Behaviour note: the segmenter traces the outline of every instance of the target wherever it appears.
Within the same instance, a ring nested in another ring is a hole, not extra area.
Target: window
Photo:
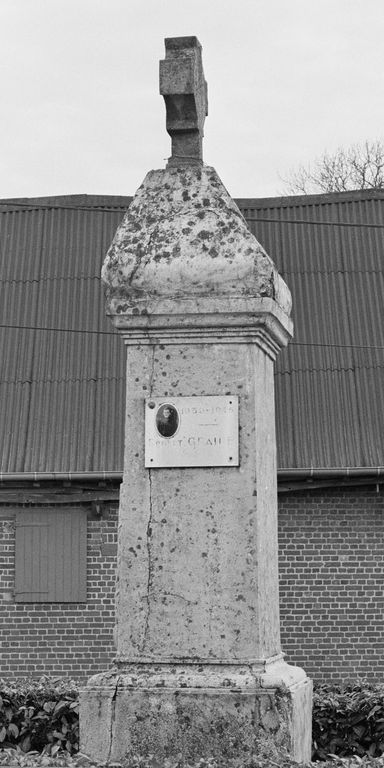
[[[15,601],[24,603],[37,602],[86,602],[86,551],[87,517],[86,510],[82,508],[27,508],[16,511],[15,564]]]

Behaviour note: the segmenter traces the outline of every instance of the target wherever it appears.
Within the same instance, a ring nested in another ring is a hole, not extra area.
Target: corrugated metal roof
[[[0,246],[2,299],[0,305],[0,425],[2,445],[0,472],[113,472],[122,470],[125,348],[106,317],[100,275],[102,261],[130,198],[78,195],[0,201]],[[284,468],[384,467],[384,331],[383,314],[384,192],[366,192],[238,201],[252,231],[273,259],[292,291],[295,340],[278,357],[276,372],[278,467]]]
[[[384,313],[383,308],[384,286],[384,192],[361,192],[266,200],[238,201],[251,229],[273,259],[292,292],[295,339],[278,357],[276,369],[278,467],[283,468],[375,467],[384,465]]]
[[[109,210],[106,205],[116,206],[116,199],[104,199],[104,207],[98,208],[99,198],[94,207],[82,196],[68,199],[53,198],[48,200],[28,201],[28,207],[7,205],[1,208],[0,224],[2,297],[0,323],[9,327],[0,327],[0,341],[2,352],[0,382],[0,426],[2,438],[1,472],[68,472],[113,471],[122,468],[124,385],[124,346],[105,315],[100,277],[101,264],[129,200]],[[69,329],[64,331],[37,330],[37,328]],[[31,326],[28,331],[13,326]]]

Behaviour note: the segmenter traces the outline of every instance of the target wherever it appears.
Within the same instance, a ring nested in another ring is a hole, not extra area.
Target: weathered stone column
[[[310,760],[311,720],[311,685],[302,669],[285,664],[280,646],[278,579],[276,461],[273,362],[279,350],[291,338],[290,293],[271,261],[250,231],[213,168],[203,165],[201,157],[202,113],[206,113],[200,46],[194,37],[167,41],[167,57],[161,68],[161,88],[166,97],[168,131],[180,131],[168,169],[150,172],[137,192],[111,246],[103,269],[109,315],[127,344],[126,437],[124,479],[120,498],[116,648],[115,668],[91,679],[81,698],[81,749],[98,761],[118,761],[128,754],[184,755],[190,759],[212,756],[223,757],[257,749],[257,739],[263,732],[286,747],[298,761]],[[182,142],[183,129],[187,133],[188,152]],[[196,88],[200,105],[194,116]],[[188,104],[188,125],[182,123]]]

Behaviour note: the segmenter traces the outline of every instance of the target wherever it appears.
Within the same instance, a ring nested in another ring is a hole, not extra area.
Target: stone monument
[[[116,659],[112,669],[90,679],[80,698],[81,750],[99,762],[118,762],[128,755],[197,758],[240,756],[256,750],[263,735],[284,746],[298,762],[310,759],[311,731],[311,684],[303,670],[285,663],[280,645],[278,579],[276,460],[273,365],[275,357],[292,335],[290,292],[250,230],[213,168],[202,164],[202,138],[208,97],[197,38],[167,38],[165,60],[160,63],[160,89],[166,103],[167,129],[172,138],[172,155],[165,170],[149,171],[117,231],[103,268],[109,316],[127,345],[126,433],[124,474],[119,509]]]

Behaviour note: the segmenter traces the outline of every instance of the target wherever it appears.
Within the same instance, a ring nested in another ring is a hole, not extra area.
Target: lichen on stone
[[[109,302],[119,298],[119,307],[140,297],[176,298],[188,296],[203,297],[212,295],[238,297],[269,297],[278,300],[283,283],[272,261],[248,228],[245,220],[213,168],[190,166],[151,171],[145,178],[115,235],[104,264],[102,274]],[[287,297],[289,293],[286,288],[283,309],[289,313]]]

